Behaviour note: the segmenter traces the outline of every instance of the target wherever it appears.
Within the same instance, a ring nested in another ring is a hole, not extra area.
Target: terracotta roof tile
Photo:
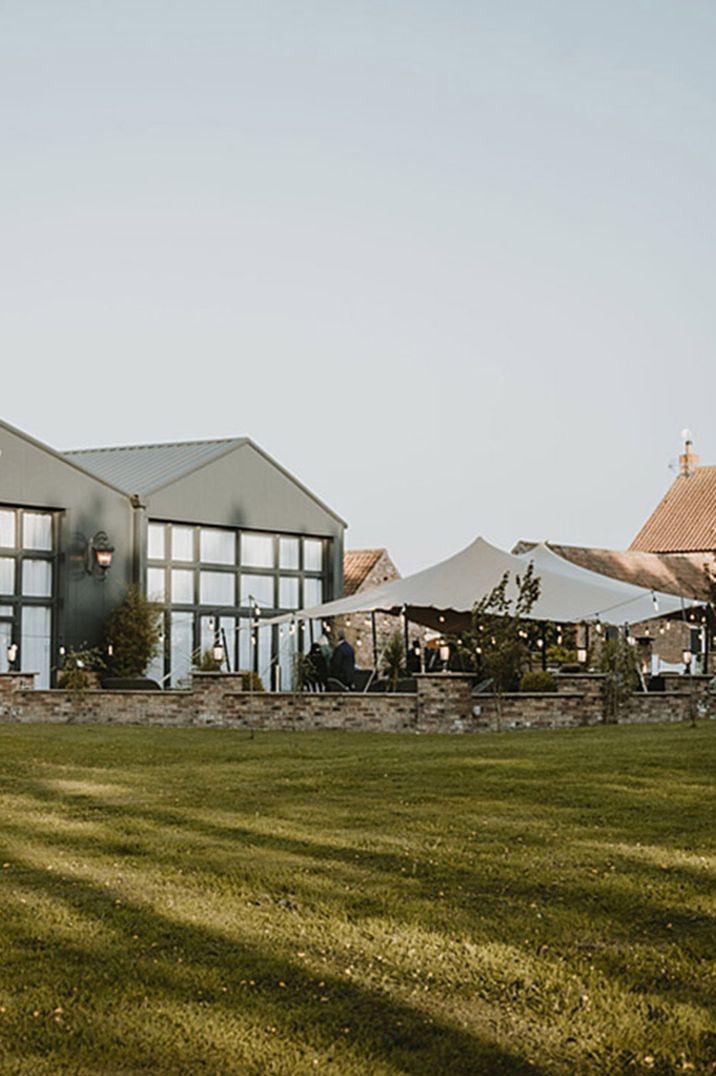
[[[716,569],[716,558],[707,553],[663,554],[632,550],[622,551],[594,548],[568,546],[548,543],[550,549],[570,562],[588,570],[649,589],[697,599],[707,599],[709,595],[708,583],[705,572],[706,564]]]
[[[378,548],[379,549],[356,550],[349,550],[344,553],[344,595],[348,596],[357,592],[370,572],[384,553],[386,549]]]
[[[631,543],[630,550],[666,553],[708,551],[716,551],[716,466],[699,467],[689,476],[681,475],[675,479],[670,489]]]

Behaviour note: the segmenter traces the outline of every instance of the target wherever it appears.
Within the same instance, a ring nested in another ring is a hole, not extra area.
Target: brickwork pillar
[[[417,730],[427,732],[451,732],[472,730],[474,725],[472,710],[473,701],[471,692],[475,676],[471,673],[442,672],[417,674]]]

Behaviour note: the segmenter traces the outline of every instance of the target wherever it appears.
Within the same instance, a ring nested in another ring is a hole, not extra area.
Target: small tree
[[[540,581],[534,572],[534,565],[531,561],[523,576],[515,575],[515,595],[508,595],[509,572],[505,572],[498,584],[473,607],[470,645],[479,656],[481,673],[491,680],[496,699],[498,728],[502,728],[502,696],[504,692],[518,689],[521,676],[529,659],[529,622],[525,620],[540,596]]]
[[[384,647],[382,657],[382,670],[387,679],[390,691],[396,691],[398,683],[404,668],[405,656],[403,638],[399,632],[396,632],[389,637]]]
[[[108,619],[106,627],[106,643],[109,656],[107,665],[111,676],[124,678],[141,677],[145,674],[148,664],[157,653],[161,637],[160,606],[144,597],[136,586],[131,586],[122,604],[115,609]]]
[[[630,696],[639,686],[638,656],[635,647],[630,644],[626,636],[620,633],[617,638],[608,640],[603,644],[600,659],[600,669],[605,675],[602,688],[604,704],[604,723],[617,723],[620,711]]]

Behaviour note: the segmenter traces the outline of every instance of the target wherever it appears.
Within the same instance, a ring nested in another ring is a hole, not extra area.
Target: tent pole
[[[542,670],[546,672],[547,670],[547,665],[546,622],[541,622],[541,639],[542,643],[541,650],[541,662]]]
[[[409,626],[406,607],[404,605],[403,610],[404,640],[405,652],[406,673],[409,667]]]
[[[377,634],[376,615],[375,611],[371,611],[371,621],[372,643],[374,668],[377,676],[378,668],[378,655]]]

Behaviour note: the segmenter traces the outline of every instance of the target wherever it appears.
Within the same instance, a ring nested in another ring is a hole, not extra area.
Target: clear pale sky
[[[386,545],[404,572],[451,554],[479,534],[508,548],[519,537],[624,547],[668,486],[682,428],[689,425],[704,462],[716,463],[716,220],[716,6],[712,0],[532,0],[369,2],[256,0],[0,0],[0,417],[59,448],[249,434],[349,520],[348,546]]]

